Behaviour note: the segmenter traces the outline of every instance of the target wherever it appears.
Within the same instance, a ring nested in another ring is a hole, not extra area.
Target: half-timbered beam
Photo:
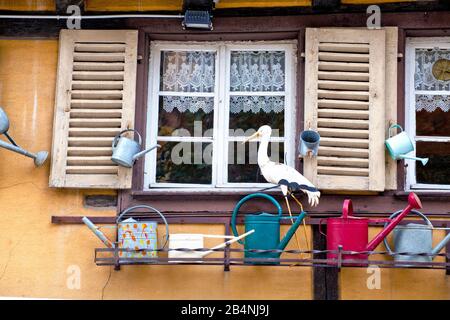
[[[74,5],[79,7],[81,11],[81,15],[84,11],[85,5],[84,0],[56,0],[55,3],[56,9],[56,13],[59,15],[66,15],[68,14],[67,9],[69,6]]]

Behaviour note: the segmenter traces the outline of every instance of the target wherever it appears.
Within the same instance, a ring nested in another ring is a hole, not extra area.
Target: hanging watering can
[[[433,237],[433,226],[430,220],[425,215],[418,211],[413,210],[412,213],[421,217],[426,223],[426,225],[423,224],[411,223],[404,225],[397,226],[393,232],[393,239],[395,252],[422,253],[426,253],[430,254],[429,256],[407,255],[394,255],[394,261],[431,262],[435,256],[439,253],[450,240],[450,233],[438,244],[434,248],[432,247]],[[385,237],[384,243],[388,251],[392,254],[394,253]],[[397,211],[391,215],[391,218],[395,218],[401,212]]]
[[[33,159],[36,167],[38,167],[44,164],[48,156],[48,151],[40,151],[34,154],[23,149],[16,144],[16,143],[8,133],[10,123],[7,115],[4,110],[0,106],[0,135],[4,135],[11,143],[7,143],[1,140],[0,141],[0,147],[23,155]]]
[[[142,141],[141,134],[140,136],[139,132],[133,129],[127,129],[120,132],[114,139],[112,143],[113,154],[111,160],[119,165],[129,168],[131,168],[136,160],[137,159],[142,156],[154,149],[161,146],[160,145],[156,145],[148,149],[141,151]],[[137,134],[139,142],[134,140],[123,136],[124,133],[134,131]]]
[[[272,196],[261,193],[254,193],[247,196],[240,200],[234,209],[231,220],[231,225],[234,236],[238,236],[236,225],[236,220],[239,210],[244,203],[251,199],[258,198],[268,199],[277,209],[276,215],[263,212],[255,214],[247,214],[244,219],[245,229],[246,233],[254,229],[254,233],[248,236],[245,240],[245,245],[240,239],[238,242],[244,245],[245,250],[253,249],[264,250],[283,250],[287,245],[302,221],[306,217],[306,212],[302,211],[281,241],[280,240],[280,219],[292,219],[289,217],[282,217],[282,209],[280,205]],[[255,252],[245,251],[245,258],[280,258],[281,252]],[[279,264],[279,262],[262,262],[246,261],[247,264]]]
[[[419,161],[421,161],[422,165],[425,166],[429,159],[427,158],[419,158],[405,155],[410,152],[415,150],[412,142],[410,138],[400,125],[394,124],[389,127],[388,135],[388,139],[384,142],[391,156],[394,160],[403,159],[409,159]],[[398,128],[402,131],[400,133],[394,136],[391,136],[391,129]]]
[[[140,220],[138,221],[131,217],[124,220],[122,220],[125,215],[137,209],[147,209],[158,214],[162,219],[165,224],[166,228],[165,242],[163,248],[166,246],[169,238],[169,227],[167,221],[161,212],[151,206],[143,205],[138,205],[126,209],[117,217],[118,239],[118,248],[130,249],[132,251],[119,251],[119,257],[138,258],[150,258],[157,257],[157,231],[157,222],[150,220]]]
[[[320,134],[317,132],[313,130],[304,130],[300,135],[300,142],[299,151],[300,155],[304,157],[308,156],[313,157],[317,156],[319,147],[320,139]]]
[[[334,251],[327,253],[327,259],[334,260],[338,258],[338,252],[340,246],[343,251],[353,251],[358,252],[373,251],[404,217],[413,209],[417,209],[422,208],[420,200],[415,193],[410,193],[408,197],[408,206],[398,215],[391,219],[372,219],[356,217],[352,216],[353,212],[352,202],[349,198],[344,201],[342,217],[336,218],[330,218],[326,219],[327,229],[327,250]],[[388,222],[384,229],[369,242],[368,235],[369,222]],[[341,259],[360,260],[368,260],[368,253],[362,253],[360,254],[343,254]],[[347,263],[343,265],[367,265],[367,263],[359,264]],[[335,261],[329,264],[336,264]]]

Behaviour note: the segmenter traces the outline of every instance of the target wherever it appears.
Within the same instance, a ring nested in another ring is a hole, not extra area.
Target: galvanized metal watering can
[[[240,239],[238,242],[244,245],[244,249],[275,250],[284,250],[307,213],[302,211],[281,241],[280,238],[280,220],[285,219],[292,219],[289,217],[282,217],[282,209],[280,205],[272,196],[261,193],[254,193],[247,196],[240,200],[234,209],[231,220],[231,226],[234,236],[238,236],[236,225],[236,221],[239,210],[244,203],[252,199],[260,198],[268,200],[277,208],[277,215],[263,212],[245,215],[244,221],[246,233],[255,230],[253,234],[247,236],[244,244]],[[245,258],[280,258],[281,252],[255,252],[245,251]],[[248,264],[279,264],[279,262],[273,262],[243,261]]]
[[[161,145],[156,145],[148,149],[141,151],[142,147],[142,138],[138,131],[131,129],[127,129],[120,132],[114,139],[112,145],[113,153],[111,159],[113,162],[125,167],[130,168],[134,165],[135,161],[140,157],[160,146]],[[133,139],[128,138],[122,135],[127,132],[134,132],[138,137],[138,142]]]
[[[299,151],[300,155],[304,157],[308,156],[313,157],[317,156],[320,142],[320,134],[317,132],[313,130],[304,130],[300,135],[300,142]]]
[[[433,248],[432,244],[433,240],[433,226],[430,220],[425,215],[418,211],[413,210],[412,213],[421,217],[426,223],[426,224],[409,223],[409,224],[397,226],[393,232],[393,239],[395,252],[391,248],[386,238],[384,239],[384,243],[387,249],[390,253],[401,252],[415,253],[419,254],[428,253],[428,256],[410,255],[394,255],[394,261],[431,262],[435,256],[439,253],[450,240],[450,233],[438,244]],[[391,215],[391,218],[397,217],[400,212],[398,211]]]
[[[8,133],[10,123],[8,118],[4,110],[0,106],[0,135],[4,134],[11,143],[7,143],[1,140],[0,141],[0,147],[21,154],[30,158],[34,159],[34,164],[38,167],[44,164],[48,156],[48,152],[44,151],[41,151],[35,154],[27,151],[18,146],[16,143]]]
[[[344,201],[342,217],[336,218],[330,218],[326,219],[327,229],[327,250],[334,251],[327,253],[327,259],[334,260],[338,258],[337,250],[361,252],[368,251],[373,251],[383,240],[399,223],[412,209],[422,208],[420,200],[415,193],[410,193],[408,197],[408,206],[392,219],[372,219],[356,217],[353,216],[353,209],[352,202],[349,198]],[[368,238],[368,234],[369,222],[388,222],[382,231],[375,236],[369,243]],[[362,253],[360,254],[342,254],[342,259],[361,260],[368,260],[368,253]],[[344,265],[365,265],[368,263],[346,263]],[[334,261],[329,264],[336,264]]]
[[[426,158],[421,158],[409,156],[405,155],[408,153],[414,151],[414,147],[412,142],[410,138],[400,125],[394,124],[389,127],[388,138],[385,142],[385,144],[391,156],[394,160],[403,159],[408,159],[420,161],[424,167],[430,159]],[[398,128],[402,131],[400,133],[394,136],[391,136],[391,130],[394,128]]]

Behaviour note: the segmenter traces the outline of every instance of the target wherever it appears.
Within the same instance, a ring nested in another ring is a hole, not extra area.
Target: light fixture
[[[0,106],[0,135],[4,135],[12,143],[7,143],[1,140],[0,141],[0,147],[23,155],[34,159],[34,164],[38,167],[42,165],[46,160],[48,156],[48,152],[44,151],[41,151],[36,154],[31,153],[25,150],[18,146],[14,140],[11,138],[7,132],[9,129],[9,119],[4,111]]]
[[[184,15],[184,20],[182,21],[182,25],[184,29],[189,28],[195,28],[212,30],[213,28],[211,17],[208,11],[192,10],[186,10],[185,14]]]
[[[215,1],[209,0],[183,0],[183,8],[184,18],[182,22],[183,29],[191,28],[195,29],[199,29],[212,30],[213,26],[211,18],[211,13],[214,7]]]

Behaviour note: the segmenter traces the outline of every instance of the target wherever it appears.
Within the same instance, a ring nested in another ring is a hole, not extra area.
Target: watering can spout
[[[447,234],[445,238],[438,244],[437,244],[435,248],[433,248],[431,252],[433,258],[434,257],[446,246],[446,245],[450,240],[450,233],[448,234]]]
[[[404,217],[414,209],[421,209],[422,205],[420,200],[418,196],[414,193],[410,193],[408,197],[408,205],[399,215],[392,219],[386,227],[378,234],[373,238],[367,246],[366,251],[373,251],[383,240],[399,223]]]
[[[280,242],[277,248],[279,250],[284,250],[287,245],[298,228],[302,222],[306,215],[306,212],[302,211],[300,215],[297,218],[294,223],[290,228],[286,234]],[[291,219],[287,217],[285,218],[282,219]]]
[[[429,158],[421,158],[415,157],[404,155],[400,155],[397,157],[404,159],[408,159],[418,161],[420,161],[424,167],[428,162],[429,160]]]
[[[134,161],[140,157],[143,156],[149,152],[156,148],[160,148],[161,146],[158,144],[156,144],[156,145],[149,148],[138,153],[133,156],[133,161]]]

